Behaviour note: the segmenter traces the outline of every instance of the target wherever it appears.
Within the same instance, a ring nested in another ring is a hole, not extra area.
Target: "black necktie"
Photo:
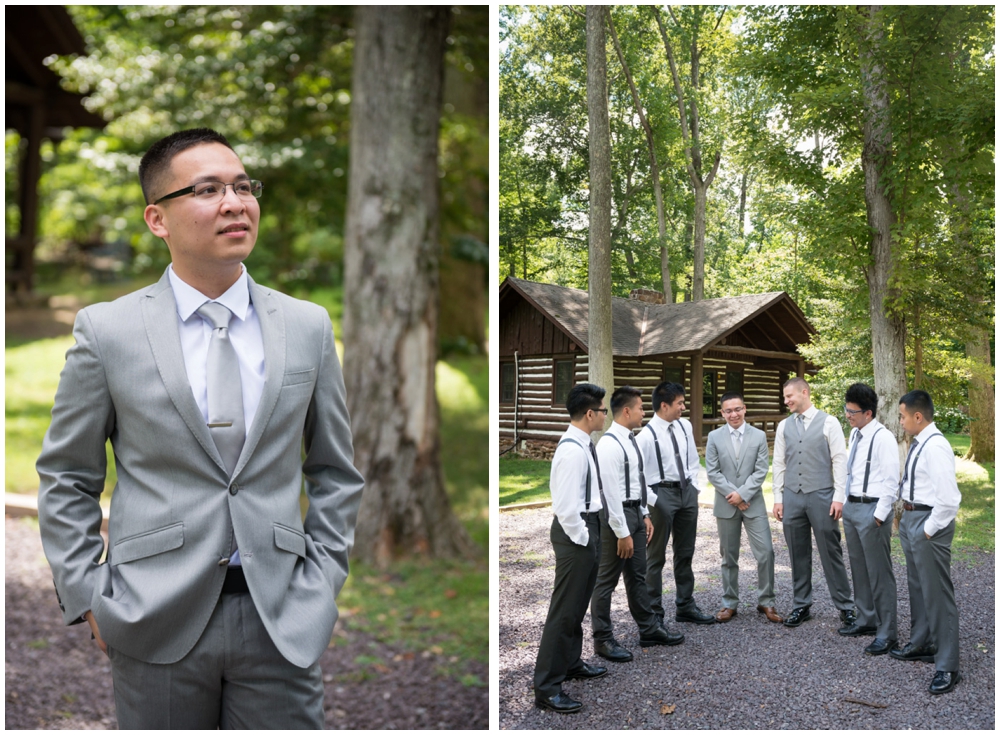
[[[629,434],[629,438],[638,458],[639,477],[641,488],[641,502],[643,506],[647,506],[647,488],[644,475],[643,460],[642,455],[638,449],[637,442],[634,435],[630,432]]]
[[[688,481],[686,477],[686,470],[681,458],[677,441],[673,432],[674,424],[669,424],[668,431],[673,446],[676,465],[680,478],[679,482],[682,490],[686,490],[688,486]]]

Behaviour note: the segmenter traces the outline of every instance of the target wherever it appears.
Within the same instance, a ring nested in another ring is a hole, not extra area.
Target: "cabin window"
[[[725,375],[725,392],[737,392],[742,394],[744,389],[744,375],[742,370],[728,370]]]
[[[501,394],[500,399],[501,403],[513,403],[515,399],[516,382],[515,369],[515,364],[512,362],[506,362],[501,364]]]
[[[703,418],[715,418],[717,409],[716,404],[716,382],[717,374],[713,371],[703,373]]]
[[[553,405],[558,406],[565,406],[569,391],[574,385],[575,360],[571,359],[567,360],[554,360],[554,386]]]
[[[676,383],[684,387],[684,368],[680,365],[666,365],[664,368],[664,381]]]

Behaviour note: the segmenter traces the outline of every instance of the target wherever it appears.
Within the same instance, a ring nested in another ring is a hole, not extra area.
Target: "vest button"
[[[229,488],[229,493],[234,496],[238,493],[239,489],[239,487],[237,483],[232,483]]]

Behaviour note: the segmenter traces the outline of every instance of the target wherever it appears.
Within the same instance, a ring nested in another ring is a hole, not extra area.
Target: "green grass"
[[[966,549],[979,549],[992,552],[995,547],[995,467],[993,463],[974,463],[961,458],[968,450],[970,441],[968,435],[945,434],[956,455],[956,475],[962,499],[957,518],[953,548],[957,550]],[[548,484],[551,463],[543,460],[531,460],[505,456],[499,460],[499,474],[500,505],[541,501],[551,499]],[[774,506],[770,470],[763,484],[763,495],[768,509]],[[699,497],[700,502],[709,503],[714,501],[714,491],[710,485]]]

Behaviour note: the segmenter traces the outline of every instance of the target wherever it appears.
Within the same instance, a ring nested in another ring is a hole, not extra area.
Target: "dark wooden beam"
[[[692,356],[691,375],[691,404],[690,415],[696,446],[702,446],[703,406],[703,356],[700,352]]]
[[[717,350],[734,353],[748,355],[784,360],[789,360],[794,362],[802,360],[802,357],[797,353],[763,350],[759,349],[725,345],[717,345],[705,351]]]

